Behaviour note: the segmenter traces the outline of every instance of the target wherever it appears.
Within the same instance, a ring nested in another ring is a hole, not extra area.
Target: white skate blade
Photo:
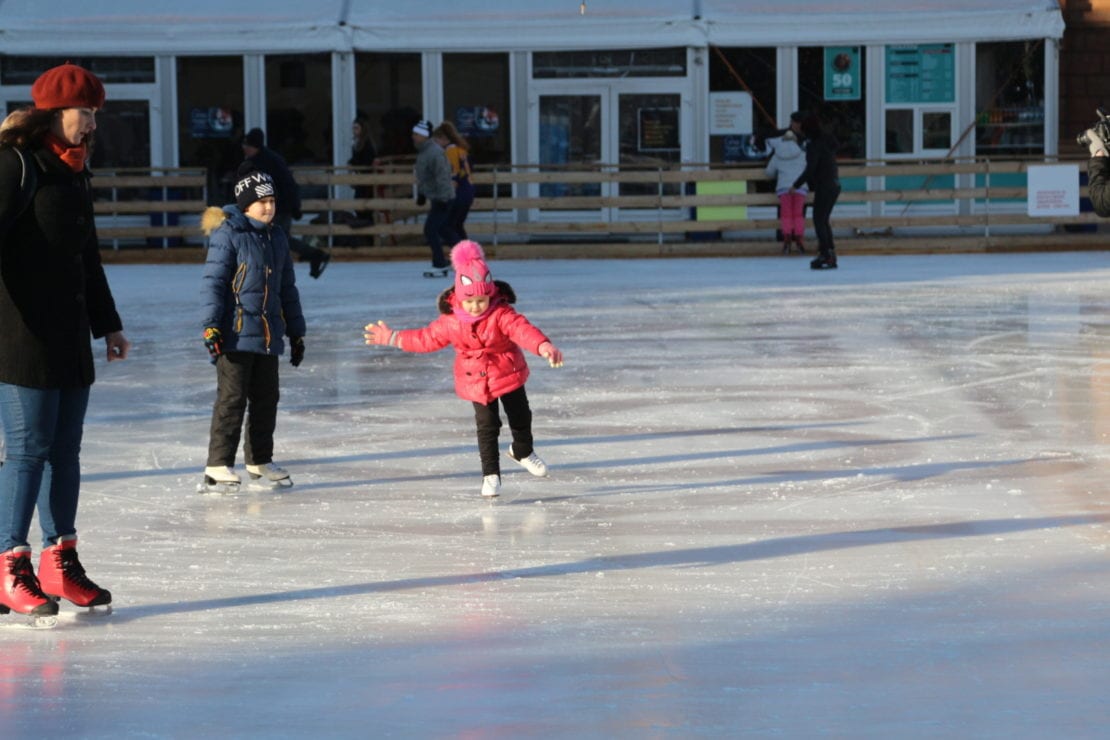
[[[197,485],[197,492],[203,494],[214,494],[227,495],[239,493],[241,487],[240,483],[227,482],[226,483],[203,481]]]
[[[271,480],[261,476],[257,477],[252,475],[248,485],[251,490],[274,491],[286,489],[293,487],[293,480],[289,477],[276,480]]]

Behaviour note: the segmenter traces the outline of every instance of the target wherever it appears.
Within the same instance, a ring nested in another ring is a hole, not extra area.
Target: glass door
[[[609,194],[609,185],[599,177],[590,181],[559,181],[558,172],[562,168],[580,170],[595,168],[609,160],[606,133],[608,95],[606,90],[583,92],[580,85],[573,91],[544,93],[537,96],[537,155],[534,160],[540,165],[541,181],[538,188],[538,197],[550,200],[539,208],[545,212],[575,212],[590,211],[595,214],[602,207],[599,198]]]
[[[541,182],[531,190],[531,196],[545,199],[532,216],[561,220],[587,213],[591,219],[609,220],[616,215],[605,200],[615,196],[651,196],[680,193],[679,184],[660,184],[659,168],[681,163],[683,151],[690,150],[688,115],[683,95],[672,81],[658,82],[639,79],[596,81],[588,84],[578,81],[572,86],[537,82],[532,88],[530,130],[534,132],[529,159],[541,165]],[[558,171],[562,168],[597,171],[573,181],[559,180]],[[623,172],[635,172],[630,181],[616,182],[613,177],[616,164]]]

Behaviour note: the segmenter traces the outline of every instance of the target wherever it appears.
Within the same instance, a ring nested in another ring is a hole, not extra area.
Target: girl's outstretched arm
[[[546,341],[538,347],[538,354],[547,359],[551,367],[556,368],[563,366],[563,353],[549,341]]]
[[[385,345],[398,346],[398,332],[392,330],[386,325],[384,321],[379,320],[378,322],[369,324],[364,327],[365,334],[364,334],[366,345]]]

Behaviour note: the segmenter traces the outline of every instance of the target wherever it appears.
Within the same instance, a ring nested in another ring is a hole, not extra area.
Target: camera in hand
[[[1099,120],[1091,127],[1103,142],[1110,142],[1110,119],[1102,108],[1100,107],[1096,109]],[[1087,134],[1087,130],[1085,130],[1076,136],[1076,140],[1079,145],[1083,147],[1088,147],[1091,141]]]

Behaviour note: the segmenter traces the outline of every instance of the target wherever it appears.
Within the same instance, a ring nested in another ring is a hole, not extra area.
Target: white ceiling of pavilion
[[[189,54],[371,50],[450,50],[459,51],[646,47],[663,46],[774,46],[786,44],[897,43],[1061,37],[1064,25],[1056,0],[711,0],[586,0],[584,14],[576,0],[311,0],[0,0],[0,54]]]

